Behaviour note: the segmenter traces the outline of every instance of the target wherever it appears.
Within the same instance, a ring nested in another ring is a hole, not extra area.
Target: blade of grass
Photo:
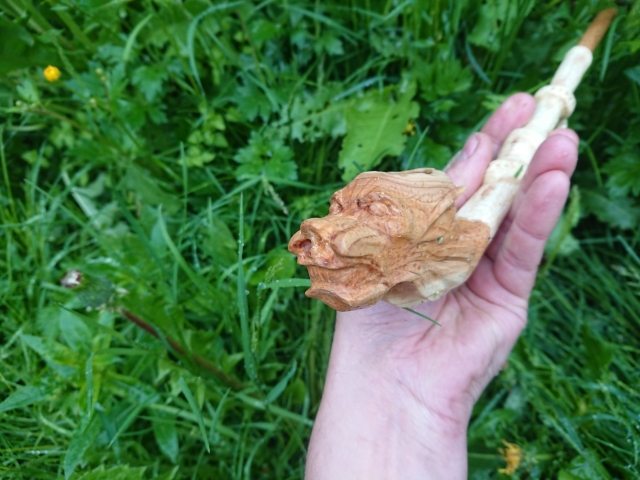
[[[120,424],[120,426],[115,435],[110,441],[107,446],[109,449],[116,441],[131,425],[137,418],[142,410],[151,404],[157,402],[160,398],[158,394],[153,394],[148,396],[140,401],[136,401],[133,403],[129,412],[125,418]]]
[[[217,11],[242,5],[242,1],[226,3],[211,6],[199,14],[190,22],[187,33],[187,46],[189,57],[189,63],[192,75],[196,81],[202,95],[204,96],[205,92],[200,79],[197,68],[195,59],[194,42],[196,29],[200,21],[206,16]]]
[[[266,289],[272,289],[288,287],[305,287],[307,288],[311,286],[311,281],[308,279],[293,278],[291,279],[281,279],[266,283],[262,282],[258,284],[258,292]]]
[[[267,395],[265,398],[265,404],[269,404],[273,402],[283,393],[289,382],[291,378],[295,373],[297,369],[297,362],[294,360],[293,364],[289,370],[276,385]]]
[[[243,262],[244,234],[244,215],[243,208],[244,204],[243,200],[244,196],[241,192],[239,206],[239,226],[238,249],[238,263],[237,286],[237,301],[240,318],[242,340],[245,368],[249,376],[253,381],[257,380],[256,360],[251,349],[251,335],[249,327],[249,319],[247,297],[248,292],[245,285]]]
[[[215,295],[207,281],[202,276],[197,274],[187,263],[182,256],[175,244],[172,240],[167,230],[161,207],[158,207],[158,223],[165,242],[176,262],[198,288],[204,295]]]
[[[223,396],[218,404],[218,406],[213,413],[209,410],[212,417],[209,433],[209,438],[210,442],[214,445],[218,443],[220,439],[220,437],[216,430],[218,425],[219,420],[226,401],[231,390],[227,389]],[[207,407],[211,409],[210,403],[207,403]]]
[[[178,381],[178,383],[190,406],[193,412],[197,419],[198,425],[208,453],[210,453],[209,439],[207,435],[204,423],[201,412],[199,408],[191,391],[185,381],[183,377],[181,376]]]
[[[403,307],[403,309],[408,311],[421,317],[435,324],[435,325],[442,326],[437,321],[419,312],[407,307]]]
[[[128,38],[123,51],[122,60],[124,63],[128,63],[134,43],[138,35],[144,26],[154,17],[155,13],[151,13],[138,23],[134,29],[133,29]]]
[[[616,28],[618,23],[623,17],[618,15],[613,21],[607,33],[606,43],[605,43],[602,61],[602,65],[600,73],[600,81],[603,81],[608,67],[611,51],[613,44],[613,40]]]

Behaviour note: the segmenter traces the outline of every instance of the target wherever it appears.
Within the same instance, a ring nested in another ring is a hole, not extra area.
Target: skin
[[[561,129],[554,132],[538,149],[523,179],[520,191],[508,215],[474,273],[465,284],[434,302],[422,304],[414,309],[440,322],[442,328],[410,312],[382,302],[368,309],[338,313],[325,388],[309,446],[306,470],[306,479],[467,479],[466,432],[473,405],[492,378],[499,373],[527,321],[528,302],[545,244],[564,206],[569,190],[569,180],[577,161],[578,137],[572,130]],[[510,132],[527,123],[536,106],[530,94],[516,94],[505,101],[478,133],[473,134],[449,165],[447,172],[456,185],[466,185],[467,189],[457,203],[459,208],[481,184],[484,171]]]

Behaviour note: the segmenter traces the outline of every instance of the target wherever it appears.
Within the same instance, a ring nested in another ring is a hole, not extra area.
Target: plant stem
[[[169,337],[164,337],[171,348],[183,356],[191,358],[196,364],[208,371],[213,375],[235,391],[241,391],[246,387],[238,380],[229,376],[223,371],[204,358],[194,353],[187,354],[182,346],[176,341]],[[160,338],[160,336],[152,325],[123,307],[118,311],[126,318],[148,333],[157,338]]]

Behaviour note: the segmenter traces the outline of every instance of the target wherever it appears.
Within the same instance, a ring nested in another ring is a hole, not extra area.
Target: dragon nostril
[[[312,244],[311,240],[307,239],[304,240],[298,243],[298,248],[306,254],[309,254],[309,252],[312,246]]]

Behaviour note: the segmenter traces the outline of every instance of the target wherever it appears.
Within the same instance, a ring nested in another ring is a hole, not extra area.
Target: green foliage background
[[[444,165],[510,92],[534,91],[549,80],[562,57],[598,11],[614,3],[596,0],[382,1],[304,1],[114,0],[0,0],[0,478],[301,478],[310,428],[320,399],[333,326],[333,311],[303,296],[306,276],[285,246],[303,218],[327,214],[329,195],[362,169],[394,170]],[[521,445],[525,457],[514,478],[605,479],[639,478],[640,426],[639,390],[640,266],[637,229],[640,216],[640,2],[620,0],[618,16],[576,94],[578,106],[570,124],[582,138],[570,204],[552,238],[533,298],[529,325],[505,368],[478,403],[469,431],[470,478],[499,478],[502,439]],[[118,304],[153,326],[159,338],[152,337],[112,308],[85,308],[97,298],[76,295],[58,284],[66,271],[75,268],[89,275]],[[50,84],[41,74],[49,63],[62,71],[61,79]]]

